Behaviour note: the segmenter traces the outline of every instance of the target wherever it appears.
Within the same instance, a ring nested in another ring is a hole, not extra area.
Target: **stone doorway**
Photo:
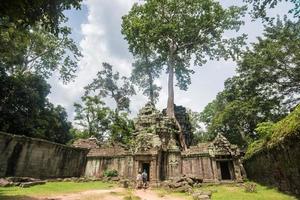
[[[230,170],[230,161],[219,161],[220,168],[221,174],[221,180],[232,180],[232,178]]]
[[[145,170],[148,176],[147,179],[147,181],[150,181],[150,163],[148,162],[144,162],[142,163],[141,164],[141,172],[143,173]]]

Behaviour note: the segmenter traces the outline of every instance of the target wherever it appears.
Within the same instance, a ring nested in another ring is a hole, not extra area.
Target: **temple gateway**
[[[179,145],[178,137],[178,133],[175,122],[167,117],[156,109],[150,102],[145,107],[141,109],[135,122],[135,127],[134,140],[129,148],[119,145],[100,145],[96,139],[92,138],[85,140],[79,140],[74,143],[74,146],[88,148],[90,149],[87,158],[87,162],[85,172],[85,176],[102,177],[105,170],[117,170],[120,177],[134,180],[138,172],[146,169],[150,182],[157,182],[179,177],[183,175],[192,175],[203,179],[203,182],[238,181],[242,181],[245,174],[241,161],[241,154],[239,149],[236,145],[232,145],[222,134],[218,134],[212,142],[202,143],[192,146],[190,134],[187,127],[183,123],[187,116],[186,112],[176,112],[176,117],[183,128],[184,134],[188,148],[187,150],[182,150]],[[183,107],[176,107],[175,111],[182,110]]]

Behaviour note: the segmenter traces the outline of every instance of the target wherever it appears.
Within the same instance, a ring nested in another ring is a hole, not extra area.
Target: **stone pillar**
[[[157,161],[156,156],[152,156],[152,159],[150,163],[150,181],[153,182],[157,182]]]
[[[169,152],[168,156],[168,160],[167,165],[168,163],[167,175],[168,179],[178,177],[182,175],[181,170],[181,161],[180,152]]]
[[[214,182],[218,182],[219,180],[219,169],[218,171],[217,163],[215,158],[211,158],[212,168]]]
[[[234,169],[235,180],[238,182],[242,182],[243,180],[243,178],[241,172],[241,165],[240,160],[239,158],[235,158],[233,161],[233,165]]]

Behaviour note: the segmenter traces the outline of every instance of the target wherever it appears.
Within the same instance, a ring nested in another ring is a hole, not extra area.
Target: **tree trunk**
[[[177,126],[179,130],[179,140],[181,147],[185,150],[187,150],[187,146],[185,142],[185,137],[184,139],[183,131],[180,124],[176,118],[175,114],[174,103],[174,65],[173,56],[170,56],[170,58],[168,68],[169,77],[168,82],[168,94],[167,111],[167,116],[174,119]]]
[[[168,78],[168,94],[167,111],[167,116],[169,116],[171,118],[175,118],[174,101],[174,72],[173,63],[170,59],[170,62],[168,68],[169,77]]]
[[[150,101],[153,103],[151,104],[155,104],[154,99],[153,83],[153,78],[151,72],[149,75],[150,89]]]
[[[149,87],[150,91],[149,89],[149,94],[150,100],[153,105],[155,104],[154,99],[153,83],[153,79],[152,74],[150,68],[150,64],[147,56],[146,56],[147,72],[149,79],[149,85],[150,83]]]

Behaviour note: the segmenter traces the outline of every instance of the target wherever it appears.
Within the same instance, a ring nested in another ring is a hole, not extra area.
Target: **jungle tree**
[[[237,75],[226,80],[224,90],[217,95],[216,99],[207,105],[201,115],[201,119],[207,126],[208,135],[214,136],[219,132],[223,132],[228,139],[233,143],[244,145],[256,139],[258,135],[255,130],[258,124],[262,122],[269,121],[276,122],[284,116],[300,102],[299,94],[300,92],[300,55],[298,49],[300,42],[300,23],[291,21],[286,19],[273,22],[267,26],[264,33],[264,37],[259,37],[257,42],[250,48],[244,52],[238,64],[237,71]]]
[[[96,78],[87,86],[84,88],[86,89],[85,96],[91,95],[92,93],[96,97],[100,99],[111,98],[115,102],[116,108],[115,110],[109,109],[106,120],[109,120],[106,128],[102,131],[107,131],[108,139],[112,142],[116,142],[127,143],[132,133],[133,125],[132,120],[128,119],[128,115],[130,103],[130,97],[135,94],[134,87],[131,82],[127,77],[120,77],[119,72],[113,72],[113,66],[107,63],[103,63],[103,70],[99,71]],[[97,118],[96,121],[102,120]],[[100,122],[94,122],[97,123],[102,123]]]
[[[117,112],[122,111],[124,110],[129,111],[130,100],[129,97],[135,94],[135,91],[133,86],[130,81],[127,77],[120,77],[120,76],[119,72],[114,73],[111,65],[107,63],[103,63],[102,66],[103,66],[103,70],[102,70],[97,73],[97,77],[86,87],[85,86],[86,92],[86,94],[90,94],[90,93],[94,92],[100,97],[104,98],[109,97],[113,99],[115,101],[116,105],[116,110]]]
[[[76,103],[74,103],[75,111],[75,117],[74,119],[76,124],[80,126],[80,128],[87,132],[87,136],[89,137],[93,136],[97,138],[98,140],[103,141],[109,125],[110,123],[109,117],[110,113],[110,108],[106,107],[104,102],[99,99],[99,97],[95,96],[85,96],[85,95],[80,99],[82,100],[82,104]]]
[[[238,30],[242,22],[240,18],[243,14],[246,8],[237,7],[233,6],[226,9],[222,7],[219,3],[212,0],[147,0],[143,3],[139,4],[135,3],[129,13],[123,17],[122,32],[129,44],[130,51],[135,55],[143,53],[145,42],[153,52],[155,52],[166,61],[168,76],[168,92],[167,115],[175,120],[179,129],[181,146],[186,149],[186,146],[181,128],[175,117],[174,108],[174,73],[177,79],[177,85],[181,89],[186,90],[191,81],[190,75],[194,72],[190,67],[190,61],[194,59],[194,64],[200,66],[204,64],[208,59],[218,58],[222,57],[226,59],[231,57],[235,57],[235,52],[239,50],[240,44],[243,44],[244,35],[240,37],[225,39],[222,34],[228,30]]]
[[[146,95],[153,104],[157,101],[161,87],[160,87],[154,83],[155,78],[158,78],[160,74],[162,67],[161,68],[162,63],[161,59],[154,55],[156,54],[149,55],[151,54],[145,54],[141,56],[135,56],[135,61],[133,64],[133,68],[131,76],[131,79],[134,84],[138,85],[139,88],[143,90],[143,94]]]
[[[74,41],[69,37],[70,29],[66,27],[61,27],[59,35],[55,35],[47,31],[40,26],[36,26],[28,30],[20,30],[12,27],[9,32],[0,32],[1,39],[0,40],[2,44],[0,48],[0,63],[10,75],[19,74],[24,74],[30,72],[36,74],[41,75],[45,78],[49,78],[54,71],[58,71],[63,81],[67,82],[73,79],[78,66],[77,62],[81,56],[80,52]]]
[[[80,9],[82,0],[37,0],[33,1],[23,0],[19,0],[15,1],[1,1],[0,6],[0,28],[9,28],[7,27],[13,24],[19,29],[28,28],[40,23],[46,30],[56,34],[60,32],[59,27],[62,22],[66,22],[67,18],[63,12],[72,8]]]

